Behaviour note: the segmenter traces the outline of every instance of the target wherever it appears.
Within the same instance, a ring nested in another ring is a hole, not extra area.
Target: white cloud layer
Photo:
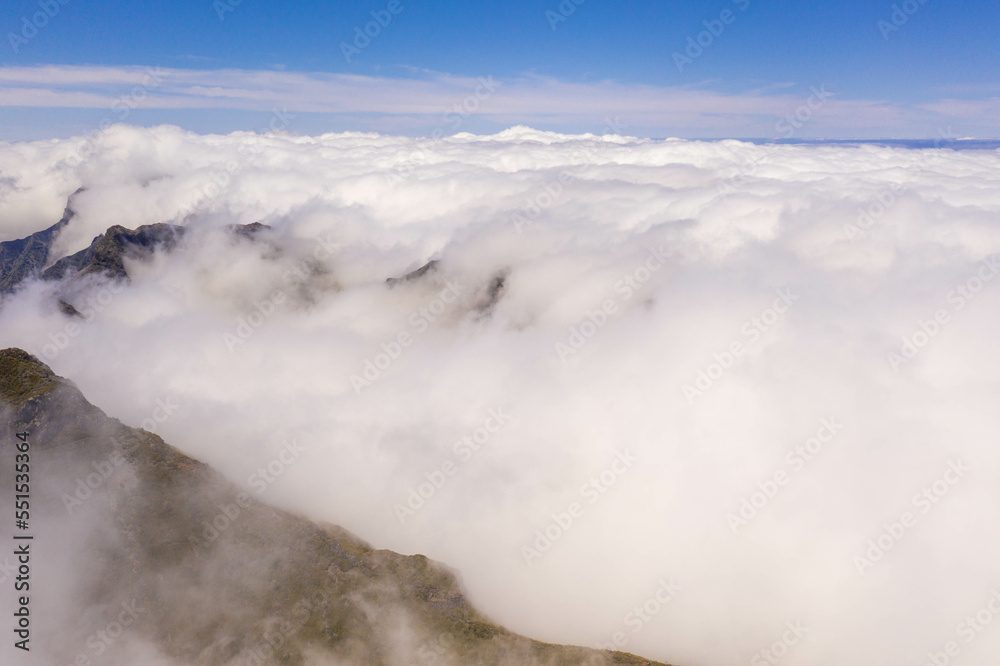
[[[757,145],[561,135],[517,128],[492,136],[461,135],[437,141],[368,134],[199,136],[168,127],[145,129],[115,126],[88,148],[86,139],[0,145],[0,215],[6,240],[50,226],[74,190],[77,215],[59,240],[63,253],[78,250],[112,224],[183,223],[191,231],[177,250],[131,266],[132,285],[100,300],[100,286],[71,295],[80,311],[93,296],[94,319],[63,339],[68,321],[53,307],[53,285],[35,285],[6,301],[0,314],[0,340],[40,355],[106,412],[136,426],[144,424],[266,500],[345,527],[383,548],[424,553],[459,568],[473,603],[510,628],[547,641],[595,645],[623,632],[626,650],[689,666],[768,663],[760,650],[773,649],[782,664],[922,664],[953,640],[969,665],[1000,653],[1000,616],[984,609],[1000,585],[1000,451],[997,447],[1000,285],[995,258],[1000,249],[1000,152]],[[274,227],[256,242],[232,240],[223,227],[260,221]],[[440,263],[422,277],[390,288],[383,282],[435,259]],[[412,491],[430,496],[401,524],[399,510]],[[539,558],[524,556],[546,529],[556,538]],[[680,587],[666,605],[650,601],[671,578]],[[292,439],[302,451],[281,454]]]

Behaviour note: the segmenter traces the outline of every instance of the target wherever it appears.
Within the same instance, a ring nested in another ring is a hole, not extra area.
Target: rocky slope
[[[54,562],[63,581],[49,616],[62,616],[58,630],[37,631],[36,655],[46,655],[39,663],[142,663],[119,653],[129,643],[142,642],[174,664],[349,664],[366,665],[483,664],[550,665],[654,663],[627,654],[545,644],[514,634],[492,623],[469,605],[453,572],[421,555],[407,556],[373,548],[339,527],[316,524],[252,500],[207,466],[188,457],[147,431],[129,428],[99,411],[73,386],[23,350],[0,350],[0,421],[3,437],[13,441],[14,432],[30,431],[34,487],[47,489],[33,496],[32,519],[49,533],[47,551],[61,538],[68,542]],[[123,616],[121,608],[132,609],[127,635],[111,644],[94,638]],[[14,463],[12,446],[0,447],[0,470],[6,488]]]
[[[124,262],[127,257],[136,258],[149,257],[158,246],[168,250],[172,248],[183,235],[185,228],[164,223],[146,225],[133,230],[118,225],[110,227],[105,233],[94,239],[89,247],[72,255],[60,259],[41,273],[42,280],[58,280],[73,274],[85,275],[95,273],[104,273],[115,279],[123,279],[128,277]]]
[[[59,280],[79,275],[104,274],[114,279],[129,279],[124,260],[149,258],[156,249],[170,250],[183,238],[186,228],[177,225],[162,223],[141,226],[133,230],[117,225],[108,228],[105,233],[95,237],[88,248],[57,260],[52,255],[52,246],[59,233],[74,218],[71,195],[61,219],[51,227],[22,239],[0,242],[0,294],[12,292],[27,279]],[[235,236],[251,239],[259,232],[270,227],[259,222],[245,225],[231,225],[227,230]]]
[[[41,274],[48,261],[52,244],[56,236],[75,214],[68,204],[62,218],[53,226],[22,239],[0,243],[0,294],[12,292],[20,283],[29,278]]]

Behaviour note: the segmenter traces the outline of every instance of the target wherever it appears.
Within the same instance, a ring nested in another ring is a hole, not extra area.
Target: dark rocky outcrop
[[[137,227],[134,231],[119,225],[112,226],[103,234],[94,239],[90,246],[86,249],[61,259],[42,272],[41,277],[46,280],[58,280],[71,275],[105,274],[115,279],[129,279],[124,262],[125,258],[148,258],[159,247],[169,250],[173,248],[183,235],[185,231],[184,227],[163,223]]]
[[[507,280],[507,276],[504,272],[494,276],[486,287],[482,298],[476,309],[477,309],[481,316],[490,314],[499,302],[503,295]]]
[[[75,214],[68,203],[61,219],[51,227],[22,239],[0,243],[0,293],[11,293],[24,280],[39,275],[48,262],[52,244],[56,236]]]
[[[417,269],[400,277],[391,277],[386,279],[386,282],[390,287],[402,283],[416,280],[422,277],[429,272],[435,270],[439,264],[438,260],[432,260]]]
[[[228,226],[227,228],[233,235],[243,238],[252,239],[260,232],[272,229],[269,225],[264,224],[260,222],[256,222],[243,225],[233,224]]]
[[[125,265],[126,258],[139,259],[149,258],[157,249],[172,250],[186,233],[185,227],[164,223],[141,226],[133,230],[117,225],[111,227],[103,234],[95,238],[87,248],[51,263],[52,245],[57,236],[75,215],[72,206],[73,197],[82,190],[70,197],[62,218],[53,226],[24,238],[0,243],[0,294],[11,293],[27,279],[59,280],[76,275],[103,274],[115,279],[125,280],[129,278]],[[259,233],[272,228],[267,225],[258,222],[244,225],[230,225],[227,230],[236,237],[254,240]],[[66,315],[73,316],[64,305],[59,304]]]

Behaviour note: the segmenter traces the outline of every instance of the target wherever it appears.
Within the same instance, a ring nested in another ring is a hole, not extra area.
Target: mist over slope
[[[627,651],[687,664],[742,664],[785,640],[781,663],[919,663],[954,640],[971,664],[1000,652],[1000,630],[964,631],[1000,585],[999,452],[995,444],[1000,356],[997,351],[1000,152],[860,146],[781,146],[559,135],[517,127],[495,136],[418,140],[370,134],[197,136],[171,128],[113,127],[96,139],[0,145],[0,213],[4,241],[21,238],[57,223],[72,192],[74,216],[54,241],[50,262],[85,249],[110,227],[171,223],[187,229],[174,246],[125,261],[127,284],[90,275],[24,283],[0,310],[0,339],[36,354],[113,416],[156,432],[266,501],[339,525],[382,547],[445,561],[461,571],[472,603],[512,630],[555,642],[585,643],[621,632]],[[230,224],[268,224],[251,238],[232,234]],[[680,588],[668,602],[655,601],[664,581]],[[304,448],[298,459],[280,458],[290,440]],[[434,261],[424,273],[387,284]],[[65,315],[59,299],[84,316]]]
[[[22,635],[24,651],[7,654],[4,663],[143,664],[286,664],[407,666],[416,663],[574,666],[653,665],[631,655],[536,643],[492,624],[467,603],[454,573],[420,555],[410,557],[375,549],[337,526],[313,524],[258,502],[234,488],[207,466],[182,454],[154,434],[124,426],[99,412],[72,386],[22,349],[0,350],[0,420],[20,435],[37,490],[30,519],[39,539],[19,544],[36,563],[33,575],[20,575],[29,582],[24,608],[33,609],[33,634]],[[14,470],[15,447],[0,449],[2,469]],[[285,452],[293,456],[299,452],[293,444]]]

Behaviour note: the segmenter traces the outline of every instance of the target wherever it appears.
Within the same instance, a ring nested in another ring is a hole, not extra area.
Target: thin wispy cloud
[[[427,72],[418,78],[399,78],[330,73],[224,69],[204,70],[132,67],[42,66],[0,68],[0,107],[111,108],[139,85],[145,85],[137,105],[144,109],[200,109],[266,111],[283,108],[291,112],[413,117],[415,126],[448,116],[481,118],[500,125],[553,123],[600,128],[610,117],[621,116],[635,129],[667,133],[729,130],[735,137],[742,130],[756,136],[787,138],[777,126],[779,119],[799,116],[796,137],[859,136],[889,127],[918,136],[935,136],[937,129],[957,122],[984,121],[996,102],[947,100],[910,106],[883,101],[845,98],[823,83],[799,87],[786,83],[738,93],[719,92],[707,86],[657,86],[610,81],[572,82],[546,76],[526,75],[515,78],[469,77]],[[371,129],[399,130],[399,121],[368,123]],[[802,119],[801,105],[809,104],[807,118]]]

